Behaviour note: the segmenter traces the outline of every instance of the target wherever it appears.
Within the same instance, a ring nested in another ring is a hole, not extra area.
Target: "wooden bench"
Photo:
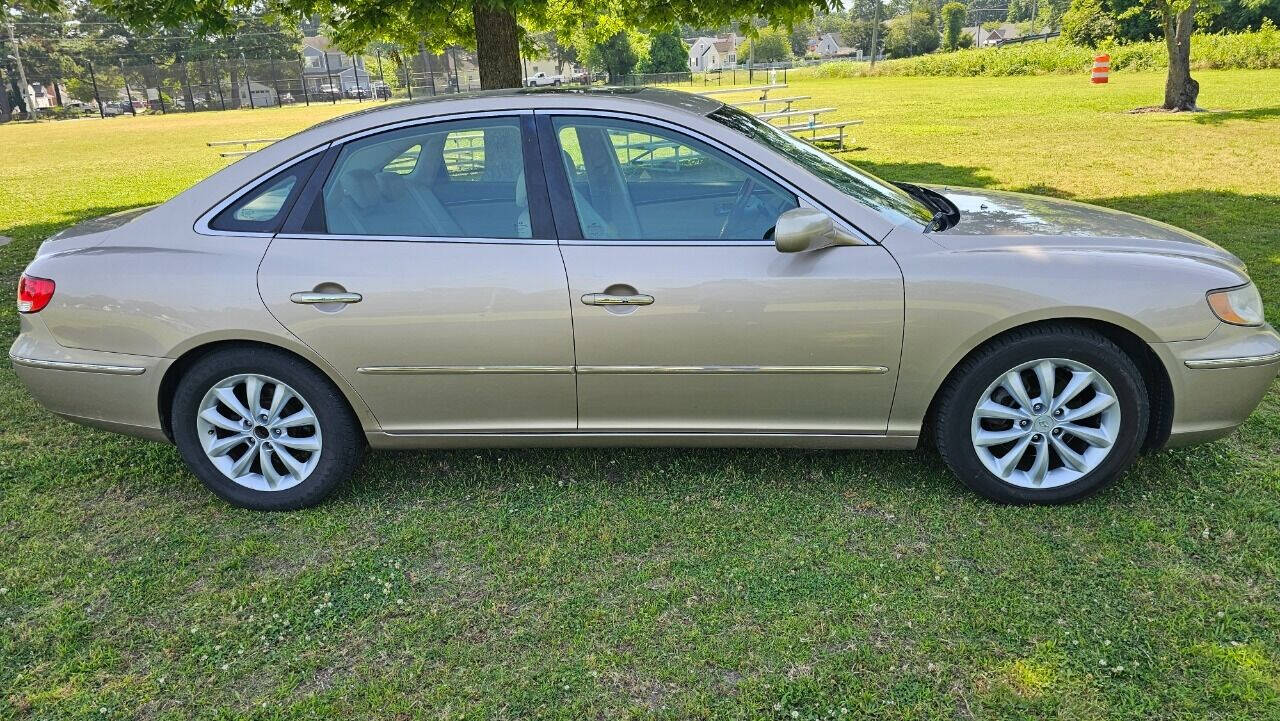
[[[816,116],[837,109],[833,107],[825,107],[823,108],[792,110],[756,114],[756,117],[762,120],[769,121],[776,119],[785,119],[802,116],[809,116],[811,123],[816,121]]]
[[[759,105],[761,106],[761,112],[767,112],[769,103],[785,103],[784,110],[790,111],[793,102],[811,99],[810,96],[793,96],[783,98],[763,99],[746,102],[736,103],[730,103],[731,107],[742,108]]]
[[[251,154],[256,151],[248,149],[250,145],[269,144],[276,142],[281,138],[260,138],[256,139],[237,140],[221,141],[213,141],[207,142],[207,147],[220,147],[240,145],[243,149],[239,151],[220,152],[220,157],[242,157]]]
[[[705,96],[761,91],[762,94],[761,99],[766,99],[769,91],[781,89],[788,87],[786,83],[768,85],[733,87],[699,91],[694,93]]]
[[[796,124],[784,126],[779,126],[779,129],[788,131],[811,143],[823,141],[836,141],[840,149],[844,148],[845,127],[863,124],[863,120],[846,120],[823,123],[805,124]],[[819,130],[834,130],[837,132],[818,135]],[[800,133],[811,132],[813,133],[807,138]]]

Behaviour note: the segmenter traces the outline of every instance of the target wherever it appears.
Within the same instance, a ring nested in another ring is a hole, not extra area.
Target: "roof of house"
[[[331,41],[325,36],[314,36],[304,37],[302,42],[304,47],[320,51],[327,51],[332,49]]]

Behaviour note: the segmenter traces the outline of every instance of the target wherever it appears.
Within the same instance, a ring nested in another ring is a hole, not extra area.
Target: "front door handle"
[[[653,305],[654,296],[643,294],[623,295],[604,293],[589,293],[582,296],[581,300],[584,304],[600,306],[618,306],[622,305],[639,306]]]
[[[362,299],[362,294],[351,292],[295,292],[290,295],[290,301],[294,303],[308,305],[334,303],[359,303]]]

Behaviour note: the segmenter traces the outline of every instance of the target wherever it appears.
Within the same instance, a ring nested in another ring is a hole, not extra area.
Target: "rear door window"
[[[532,237],[525,181],[522,133],[518,118],[485,118],[450,122],[433,123],[357,139],[343,146],[319,195],[320,208],[309,213],[307,232],[351,236],[443,237],[508,239]]]

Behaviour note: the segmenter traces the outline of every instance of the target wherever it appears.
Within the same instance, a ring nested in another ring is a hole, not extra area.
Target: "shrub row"
[[[1106,46],[1096,50],[1071,44],[1058,39],[1003,47],[943,52],[879,63],[873,71],[866,62],[835,62],[800,71],[816,78],[837,78],[871,75],[936,76],[1001,76],[1080,73],[1089,70],[1094,55],[1103,52],[1111,54],[1111,71],[1161,70],[1167,67],[1167,53],[1163,40]],[[1268,20],[1258,31],[1231,34],[1195,35],[1192,39],[1192,64],[1194,69],[1247,69],[1280,68],[1280,30]]]

